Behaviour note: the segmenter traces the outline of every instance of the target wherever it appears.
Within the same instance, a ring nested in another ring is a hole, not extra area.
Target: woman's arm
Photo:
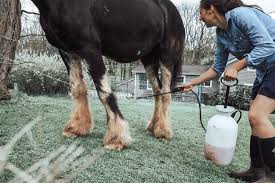
[[[247,66],[246,59],[241,59],[243,60],[240,60],[232,65],[227,69],[225,70],[224,75],[224,79],[227,80],[235,80],[237,77],[239,71],[243,69]]]
[[[194,86],[205,82],[206,81],[211,80],[217,77],[217,75],[216,71],[212,68],[209,69],[198,77],[186,83],[185,83],[181,86],[184,92],[185,90],[186,92],[191,90]]]
[[[231,17],[234,22],[237,26],[241,30],[243,34],[247,36],[254,47],[250,53],[245,55],[244,59],[246,60],[248,66],[256,66],[260,64],[264,61],[265,61],[267,57],[275,53],[275,44],[267,29],[261,19],[259,18],[260,14],[258,16],[257,14],[253,9],[245,8],[238,8]]]
[[[181,86],[183,89],[183,91],[190,91],[194,86],[205,82],[206,81],[214,79],[221,76],[225,69],[228,58],[229,53],[228,51],[224,49],[224,47],[220,41],[219,40],[219,36],[217,35],[216,45],[217,45],[215,53],[214,63],[210,69],[209,69],[198,77],[190,81],[185,83]]]
[[[206,72],[202,74],[198,77],[193,79],[194,80],[189,81],[194,85],[197,85],[205,82],[206,81],[214,79],[217,77],[217,73],[216,72],[213,68],[209,68]]]

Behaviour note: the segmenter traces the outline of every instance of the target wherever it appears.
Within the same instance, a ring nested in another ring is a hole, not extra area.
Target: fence
[[[129,99],[134,98],[133,94],[132,93],[120,92],[114,92],[114,93],[116,97],[116,98],[121,99]],[[90,90],[89,92],[89,96],[92,97],[98,97],[98,94],[96,90]]]
[[[197,102],[197,100],[193,94],[176,93],[174,95],[173,93],[171,99],[172,101],[183,102]],[[134,93],[124,92],[114,92],[115,95],[117,99],[135,99]],[[97,98],[98,96],[98,94],[96,90],[90,90],[89,92],[89,96],[92,97]],[[148,92],[144,92],[148,94],[142,96],[147,96],[151,94],[151,91],[150,94]],[[148,97],[150,98],[146,98],[150,100],[153,98]],[[202,97],[202,101],[203,103],[203,99]]]

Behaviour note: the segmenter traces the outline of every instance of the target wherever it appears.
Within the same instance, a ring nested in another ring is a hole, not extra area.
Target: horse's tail
[[[172,74],[171,86],[169,87],[172,89],[176,87],[177,87],[179,79],[178,81],[178,77],[180,77],[182,72],[182,67],[184,60],[183,54],[180,54],[179,52],[180,57],[177,59],[175,59],[174,64],[174,68]]]
[[[174,61],[174,66],[172,74],[171,89],[175,88],[178,84],[177,82],[179,81],[178,78],[179,77],[181,76],[182,72],[182,67],[184,63],[184,36],[183,34],[183,39],[182,41],[178,41],[179,46],[178,46],[179,48],[175,50]]]

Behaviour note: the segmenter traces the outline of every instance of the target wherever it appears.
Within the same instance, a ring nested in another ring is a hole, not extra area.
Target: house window
[[[212,87],[212,80],[204,82],[203,86],[206,87]]]
[[[139,89],[142,90],[146,90],[147,88],[147,78],[145,73],[141,73],[140,75],[139,73]]]
[[[140,75],[139,73],[139,89],[142,90],[152,90],[152,86],[151,85],[147,79],[147,77],[145,73],[141,73]]]
[[[185,83],[185,76],[180,76],[182,77],[177,77],[177,82],[178,84],[182,84]]]
[[[252,67],[247,67],[247,71],[254,72],[256,71],[256,69]]]
[[[152,87],[148,80],[147,81],[147,90],[152,90]]]

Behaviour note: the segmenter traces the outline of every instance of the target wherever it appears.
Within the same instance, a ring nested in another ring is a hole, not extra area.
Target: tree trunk
[[[8,90],[7,85],[7,77],[13,65],[13,61],[15,57],[15,52],[18,40],[20,38],[21,24],[21,8],[20,1],[18,0],[0,0],[0,100],[8,100],[12,97]]]

